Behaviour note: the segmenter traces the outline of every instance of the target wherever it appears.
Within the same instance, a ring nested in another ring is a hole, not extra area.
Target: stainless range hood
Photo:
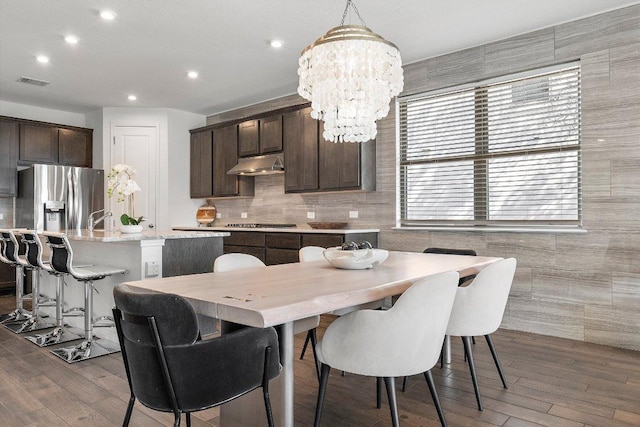
[[[281,153],[267,155],[243,158],[239,159],[238,164],[228,171],[227,174],[233,175],[256,176],[260,175],[279,174],[284,173],[283,158],[282,153]]]

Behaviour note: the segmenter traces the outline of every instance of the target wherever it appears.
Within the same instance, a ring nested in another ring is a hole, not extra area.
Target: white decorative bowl
[[[139,225],[121,225],[120,228],[120,232],[126,234],[130,234],[141,233],[143,229],[143,225],[137,224]]]
[[[338,247],[326,249],[323,253],[324,256],[333,267],[341,269],[349,269],[356,270],[372,268],[386,260],[388,256],[388,251],[383,249],[371,249],[345,250]]]

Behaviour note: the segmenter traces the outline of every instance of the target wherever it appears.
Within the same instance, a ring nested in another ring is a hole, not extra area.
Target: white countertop
[[[214,231],[223,232],[237,231],[248,232],[267,232],[290,233],[307,233],[311,234],[315,233],[320,234],[340,234],[345,235],[363,233],[377,233],[381,231],[378,229],[314,229],[307,227],[301,227],[271,228],[263,227],[255,228],[214,226],[212,227],[203,227],[175,226],[172,230],[202,232]]]
[[[84,229],[79,232],[72,230],[67,231],[67,235],[70,240],[90,241],[99,242],[112,242],[135,241],[147,240],[170,239],[198,238],[213,237],[226,237],[230,233],[213,230],[201,230],[197,232],[188,230],[175,231],[173,230],[153,230],[149,229],[139,233],[127,234],[116,231],[94,230],[93,232]]]

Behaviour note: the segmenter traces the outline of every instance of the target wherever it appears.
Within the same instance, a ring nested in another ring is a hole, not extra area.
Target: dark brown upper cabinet
[[[60,128],[58,131],[58,164],[65,165],[87,167],[92,167],[92,133],[70,129],[64,129]]]
[[[238,144],[237,153],[239,157],[245,157],[259,154],[259,145],[260,139],[259,124],[259,120],[250,120],[238,124]]]
[[[283,135],[282,114],[264,118],[259,120],[260,124],[259,153],[264,154],[282,151],[283,149]]]
[[[320,188],[326,190],[351,189],[359,189],[361,184],[361,172],[360,151],[363,146],[362,144],[367,144],[372,141],[364,143],[335,143],[327,141],[320,137],[319,148],[319,172]]]
[[[211,197],[213,194],[212,184],[213,180],[212,130],[208,130],[191,134],[190,149],[190,192],[191,198],[196,198]]]
[[[253,177],[233,175],[227,174],[227,171],[236,165],[238,161],[239,139],[238,141],[239,128],[236,124],[213,129],[213,197],[238,196],[253,196]]]
[[[285,163],[285,192],[300,192],[318,190],[319,186],[318,173],[318,121],[310,117],[311,107],[283,114],[284,159]]]
[[[282,115],[279,114],[263,118],[245,121],[238,124],[238,153],[239,157],[246,157],[283,151]]]
[[[20,124],[20,140],[19,159],[21,163],[49,163],[54,164],[58,162],[58,128],[46,125],[26,124]]]
[[[296,192],[359,190],[374,191],[376,180],[376,155],[375,140],[359,143],[335,143],[325,140],[322,136],[322,123],[310,117],[311,107],[283,114],[283,128],[285,171],[285,192],[291,193]]]
[[[41,163],[83,167],[92,167],[92,154],[93,148],[92,141],[93,129],[65,127],[53,124],[34,122],[22,122],[18,120],[20,128],[18,164],[25,164]]]
[[[19,122],[9,121],[0,118],[0,197],[13,197],[17,195],[17,164],[19,144]]]

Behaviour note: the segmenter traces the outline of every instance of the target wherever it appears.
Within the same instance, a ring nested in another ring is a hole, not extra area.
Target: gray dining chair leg
[[[493,342],[491,334],[485,335],[486,340],[490,350],[495,364],[502,382],[505,389],[509,389],[508,388],[507,382],[500,362]]]
[[[187,427],[191,427],[191,413],[187,412],[186,415],[186,423]]]
[[[435,386],[431,371],[424,372],[424,376],[428,385],[428,387],[435,405],[438,415],[442,427],[447,427],[447,425],[441,405],[439,399]]]
[[[314,427],[320,427],[320,422],[321,414],[328,380],[331,367],[323,363],[321,367],[321,372],[317,402],[314,423]]]
[[[311,330],[309,330],[306,335],[304,343],[303,348],[300,355],[300,360],[303,360],[306,350],[311,338]]]
[[[314,364],[318,380],[320,380],[320,369],[318,363],[317,352],[316,354],[317,337],[316,328],[314,328],[309,331],[310,335],[310,339],[312,347],[312,350],[314,358]]]
[[[262,385],[263,397],[268,424],[269,427],[274,427],[273,413],[271,405],[269,389],[269,379],[267,373],[269,370],[269,364],[270,366],[272,348],[268,346],[265,350],[265,355],[263,371],[263,380]]]
[[[476,397],[478,408],[481,412],[483,410],[478,384],[477,378],[474,361],[473,360],[471,340],[469,336],[465,337],[461,337],[463,342],[472,379],[472,381]]]
[[[395,387],[395,379],[392,377],[384,377],[384,380],[386,387],[389,403],[392,422],[392,427],[399,427],[399,419],[398,414],[396,394]]]
[[[125,416],[123,423],[123,427],[128,427],[131,418],[132,412],[135,402],[135,395],[131,394],[126,411]]]

